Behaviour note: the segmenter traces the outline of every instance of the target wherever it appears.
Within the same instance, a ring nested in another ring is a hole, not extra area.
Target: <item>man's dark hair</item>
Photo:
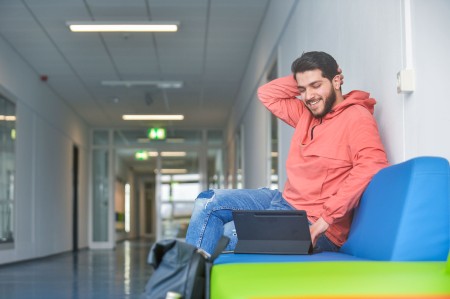
[[[322,71],[322,77],[329,79],[331,81],[338,73],[338,65],[335,59],[330,55],[324,52],[314,51],[309,52],[305,52],[298,58],[292,63],[291,70],[294,75],[300,72],[303,72],[318,69]]]

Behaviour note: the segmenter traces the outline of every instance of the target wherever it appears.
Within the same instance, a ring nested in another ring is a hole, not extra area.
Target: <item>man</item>
[[[370,98],[368,93],[361,91],[353,91],[346,95],[341,92],[342,77],[335,59],[325,52],[307,52],[292,63],[292,75],[274,80],[260,87],[258,91],[258,96],[267,109],[289,125],[295,128],[286,164],[287,180],[282,194],[277,190],[262,189],[254,190],[211,190],[201,193],[197,198],[187,234],[186,241],[211,253],[222,233],[232,238],[227,249],[232,250],[238,241],[233,233],[232,210],[237,209],[262,210],[268,209],[275,210],[306,210],[310,224],[311,235],[314,246],[320,250],[337,251],[347,239],[354,209],[373,175],[388,164],[386,156],[373,115],[375,100]]]

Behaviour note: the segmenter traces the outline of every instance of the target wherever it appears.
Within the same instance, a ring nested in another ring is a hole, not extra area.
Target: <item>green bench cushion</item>
[[[350,262],[320,262],[298,263],[269,263],[229,264],[215,265],[212,270],[211,287],[211,299],[286,298],[300,296],[327,296],[324,298],[336,298],[343,295],[360,296],[368,295],[380,298],[403,298],[407,295],[423,298],[450,298],[450,274],[447,270],[446,262],[381,262],[354,261]]]

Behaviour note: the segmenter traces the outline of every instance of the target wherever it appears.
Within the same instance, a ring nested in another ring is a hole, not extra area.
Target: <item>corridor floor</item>
[[[117,244],[116,250],[82,250],[76,253],[65,253],[41,259],[0,266],[0,298],[15,299],[95,299],[138,299],[144,291],[145,285],[152,271],[151,266],[147,264],[147,256],[151,245],[150,241],[125,241]]]

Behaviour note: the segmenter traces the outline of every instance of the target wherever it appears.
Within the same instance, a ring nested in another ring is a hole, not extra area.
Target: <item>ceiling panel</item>
[[[127,113],[182,113],[187,116],[182,122],[167,122],[160,124],[172,128],[225,128],[226,120],[240,86],[240,81],[246,69],[249,57],[269,0],[68,0],[23,0],[19,1],[0,1],[0,34],[23,59],[39,74],[46,74],[50,77],[47,83],[91,127],[125,127],[148,126],[150,122],[124,122],[120,115]],[[74,33],[69,31],[66,21],[104,21],[141,20],[180,21],[179,31],[174,33]],[[182,80],[185,86],[178,90],[161,90],[153,86],[125,88],[121,87],[106,87],[101,85],[101,80]]]

